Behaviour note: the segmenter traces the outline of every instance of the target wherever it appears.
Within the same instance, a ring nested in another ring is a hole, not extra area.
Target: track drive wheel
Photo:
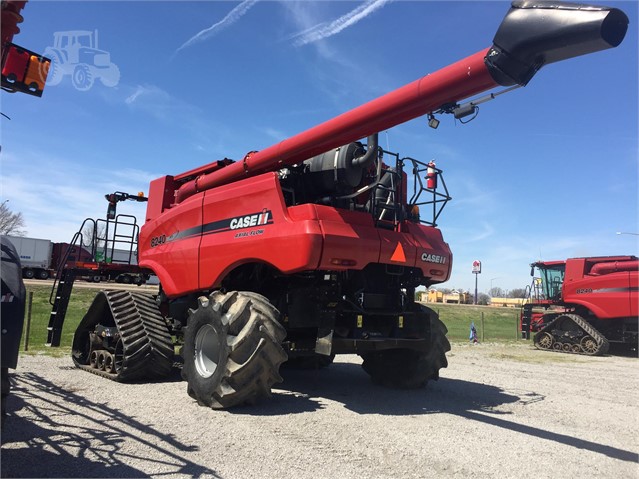
[[[581,340],[581,348],[586,355],[596,355],[599,351],[599,346],[596,340],[590,335],[585,335]]]
[[[550,333],[545,332],[536,334],[534,340],[534,345],[539,349],[545,350],[549,350],[553,348],[553,337]]]
[[[434,311],[424,307],[420,307],[424,323],[430,322],[430,348],[426,351],[406,349],[391,349],[362,354],[363,362],[362,366],[376,384],[387,387],[405,389],[415,389],[425,386],[428,380],[437,380],[439,376],[439,370],[448,366],[445,353],[451,350],[450,344],[446,336],[447,328]]]
[[[261,399],[270,396],[272,384],[282,381],[278,367],[288,358],[281,345],[287,333],[278,321],[279,312],[265,298],[254,293],[231,292],[227,293],[215,292],[208,297],[200,296],[198,309],[190,311],[184,340],[182,377],[187,381],[187,393],[202,405],[217,409],[224,409],[248,403],[252,404]]]

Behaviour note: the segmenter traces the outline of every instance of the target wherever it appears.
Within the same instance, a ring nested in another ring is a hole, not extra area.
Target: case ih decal
[[[150,243],[152,248],[167,243],[194,236],[212,234],[238,230],[273,224],[272,211],[264,208],[261,212],[251,213],[247,215],[228,218],[181,231],[175,232],[167,237],[163,235],[152,237]],[[265,230],[261,229],[254,232],[248,232],[245,234],[236,234],[235,237],[262,235]]]
[[[421,257],[422,261],[427,262],[439,264],[446,264],[447,262],[447,257],[442,255],[439,255],[423,253]]]
[[[230,229],[234,230],[238,229],[264,225],[272,223],[271,213],[270,210],[263,209],[261,213],[256,213],[241,217],[237,217],[230,220],[230,224],[229,225]]]

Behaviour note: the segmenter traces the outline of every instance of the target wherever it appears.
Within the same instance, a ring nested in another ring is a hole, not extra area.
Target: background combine
[[[533,341],[537,348],[562,352],[591,355],[601,355],[607,352],[611,342],[625,344],[637,352],[639,316],[639,259],[635,256],[610,256],[606,257],[573,258],[562,261],[537,262],[532,264],[531,276],[538,269],[539,278],[533,281],[529,302],[522,307],[522,335],[527,338],[530,331],[537,331]]]
[[[445,282],[450,276],[453,255],[436,224],[449,197],[441,170],[422,161],[381,149],[376,134],[419,116],[449,113],[459,118],[474,114],[481,99],[458,103],[491,88],[525,86],[543,65],[617,46],[626,34],[628,19],[620,10],[601,7],[580,8],[572,4],[515,2],[500,26],[492,46],[284,141],[260,151],[252,151],[239,161],[223,159],[186,172],[164,176],[151,182],[145,221],[139,232],[138,265],[156,274],[161,283],[158,297],[123,291],[100,292],[75,332],[72,355],[77,367],[114,380],[145,380],[164,376],[172,370],[174,346],[180,347],[188,394],[203,405],[223,409],[269,396],[272,385],[281,380],[279,369],[283,362],[316,367],[330,364],[335,354],[360,354],[364,370],[380,385],[413,389],[438,378],[440,369],[447,366],[446,352],[450,349],[445,327],[435,312],[415,302],[415,288]],[[51,314],[49,344],[58,345],[65,314]]]

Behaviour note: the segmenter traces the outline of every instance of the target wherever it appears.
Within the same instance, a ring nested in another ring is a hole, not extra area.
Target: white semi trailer
[[[53,244],[50,240],[6,235],[6,237],[14,246],[19,255],[22,267],[23,277],[29,279],[35,278],[40,279],[48,279],[51,273],[51,267]]]

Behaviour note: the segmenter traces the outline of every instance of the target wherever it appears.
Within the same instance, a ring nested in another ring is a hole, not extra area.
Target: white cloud
[[[138,85],[133,92],[123,101],[130,109],[143,111],[158,119],[163,120],[175,121],[176,115],[187,117],[192,117],[198,110],[197,108],[179,100],[161,88],[151,84]]]
[[[153,180],[159,177],[160,175],[137,169],[133,168],[125,168],[120,170],[116,170],[112,172],[114,177],[117,178],[120,183],[124,182],[120,180],[124,180],[130,183],[139,184],[148,184]]]
[[[139,96],[147,92],[147,88],[144,87],[140,85],[138,85],[136,89],[130,96],[125,99],[125,103],[127,104],[131,104],[135,102]]]
[[[290,136],[283,132],[279,130],[269,127],[265,127],[261,129],[264,134],[275,141],[278,142],[282,141],[286,139]]]
[[[480,229],[474,229],[471,235],[461,242],[464,243],[471,243],[481,241],[492,236],[495,232],[495,231],[492,225],[485,221],[480,223]]]
[[[176,54],[185,48],[210,38],[239,20],[243,16],[250,10],[257,1],[258,0],[245,0],[228,13],[222,20],[199,32],[178,48],[174,54]]]
[[[494,214],[499,208],[500,191],[493,188],[489,189],[472,177],[461,175],[455,171],[450,174],[451,180],[451,184],[455,184],[455,191],[454,200],[451,207],[456,209],[462,207],[467,208],[469,205],[480,208],[484,214]]]
[[[289,38],[293,40],[296,46],[302,46],[307,44],[314,43],[337,34],[359,22],[384,6],[392,0],[370,0],[331,22],[324,22],[305,29],[293,35]]]
[[[79,229],[85,218],[105,218],[107,203],[103,195],[117,191],[122,191],[135,194],[139,191],[148,192],[149,180],[160,176],[152,173],[133,169],[118,171],[96,168],[88,168],[83,164],[51,156],[40,152],[33,151],[23,153],[19,159],[3,153],[3,173],[2,190],[3,198],[10,199],[12,211],[22,213],[25,219],[27,236],[52,240],[56,242],[68,242]],[[119,205],[118,213],[130,214],[137,217],[138,223],[144,222],[146,203],[126,202]],[[15,165],[29,164],[32,173],[26,177],[22,170]]]

